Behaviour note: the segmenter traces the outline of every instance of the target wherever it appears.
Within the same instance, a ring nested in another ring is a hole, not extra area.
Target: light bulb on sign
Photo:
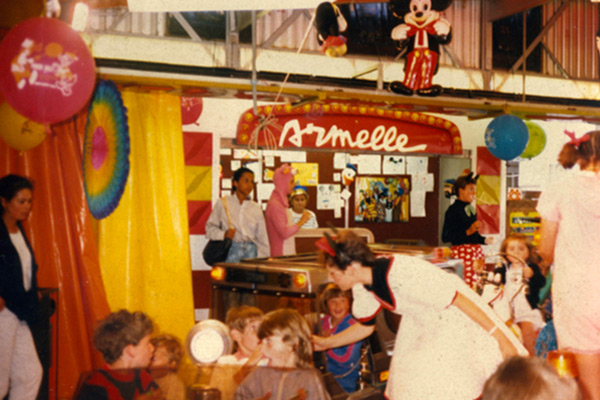
[[[84,31],[86,27],[89,13],[89,9],[88,5],[82,2],[78,2],[74,7],[72,23],[72,29],[79,31]]]

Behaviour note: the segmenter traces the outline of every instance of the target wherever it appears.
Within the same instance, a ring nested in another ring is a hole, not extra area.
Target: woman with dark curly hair
[[[455,400],[474,399],[481,395],[484,383],[504,358],[520,353],[528,354],[517,338],[495,314],[488,305],[457,276],[446,272],[421,258],[395,254],[384,257],[376,257],[362,239],[349,231],[344,231],[335,239],[326,236],[318,241],[317,245],[322,251],[323,261],[332,280],[343,290],[352,290],[354,300],[352,310],[353,317],[359,322],[338,334],[328,337],[312,337],[316,350],[335,348],[366,338],[375,330],[375,316],[383,307],[402,316],[402,320],[396,340],[386,392],[387,399],[436,399]]]

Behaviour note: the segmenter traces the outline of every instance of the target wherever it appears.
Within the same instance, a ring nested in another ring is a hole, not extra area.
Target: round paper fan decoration
[[[129,173],[129,159],[130,145],[127,115],[127,110],[123,105],[121,94],[113,82],[104,80],[99,82],[94,94],[89,110],[85,134],[83,162],[83,171],[85,191],[90,212],[97,219],[102,219],[111,214],[118,205],[123,193]]]

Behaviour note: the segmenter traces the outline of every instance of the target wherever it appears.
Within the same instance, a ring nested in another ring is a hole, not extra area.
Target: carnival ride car
[[[329,281],[328,274],[320,262],[314,244],[316,240],[330,229],[319,228],[302,233],[296,240],[296,247],[300,254],[287,256],[250,259],[237,263],[220,263],[215,265],[211,272],[211,294],[210,319],[225,321],[225,299],[235,292],[242,293],[265,312],[284,307],[295,307],[307,320],[312,326],[314,334],[319,334],[321,311],[319,307],[318,295]],[[324,372],[327,387],[333,399],[383,399],[382,393],[388,377],[389,362],[391,357],[400,320],[398,315],[385,311],[377,315],[375,332],[366,342],[360,364],[359,390],[352,394],[345,393],[333,378],[325,370],[324,355],[320,352],[315,352],[315,365]],[[445,257],[449,254],[436,247],[373,243],[373,236],[370,231],[360,228],[355,228],[356,233],[365,238],[373,252],[377,254],[405,254],[423,258],[452,273],[462,274],[462,261]]]

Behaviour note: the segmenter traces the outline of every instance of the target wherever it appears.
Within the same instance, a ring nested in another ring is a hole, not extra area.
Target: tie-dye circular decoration
[[[123,193],[129,172],[129,156],[130,146],[127,116],[127,111],[123,104],[121,95],[116,86],[113,82],[103,80],[97,85],[89,111],[85,133],[83,169],[85,191],[90,212],[97,219],[105,218],[112,213],[117,206]]]

